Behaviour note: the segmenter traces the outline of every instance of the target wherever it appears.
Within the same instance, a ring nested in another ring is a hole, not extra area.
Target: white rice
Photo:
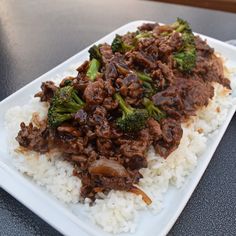
[[[148,206],[142,201],[141,196],[137,196],[131,193],[119,191],[111,191],[107,196],[100,194],[101,199],[97,199],[92,207],[89,206],[89,200],[86,201],[85,207],[91,220],[108,232],[116,233],[123,232],[134,232],[141,211],[146,209],[153,211],[154,213],[158,212],[163,208],[164,194],[168,189],[169,185],[173,185],[178,188],[182,186],[186,178],[197,164],[198,158],[206,148],[207,139],[214,134],[225,119],[229,109],[235,102],[228,90],[219,84],[215,84],[215,96],[207,107],[199,110],[197,116],[192,118],[186,124],[182,124],[183,134],[179,147],[166,160],[155,154],[154,149],[151,147],[148,153],[148,167],[140,171],[143,176],[138,186],[145,191],[152,200],[152,204]],[[15,139],[19,129],[19,125],[22,121],[29,123],[34,112],[37,112],[42,120],[47,114],[47,106],[39,102],[39,98],[33,98],[27,105],[20,107],[14,107],[9,109],[6,115],[6,126],[9,142],[9,148],[12,158],[12,162],[19,171],[31,177],[39,185],[43,186],[56,197],[60,200],[66,203],[78,203],[81,184],[80,179],[72,175],[73,169],[72,165],[60,158],[60,153],[51,153],[47,155],[40,155],[32,151],[23,154],[17,151],[18,144]],[[53,80],[58,82],[62,77],[62,75]]]

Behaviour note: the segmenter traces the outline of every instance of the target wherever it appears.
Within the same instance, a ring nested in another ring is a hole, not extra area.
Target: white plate
[[[94,235],[98,236],[111,235],[105,233],[101,229],[85,219],[82,214],[78,216],[74,215],[72,210],[54,198],[42,188],[38,186],[28,178],[17,171],[10,162],[11,157],[8,152],[6,141],[6,132],[4,128],[4,115],[9,107],[26,104],[30,96],[38,91],[42,81],[48,80],[58,74],[61,74],[71,66],[88,58],[88,47],[79,53],[32,82],[16,92],[4,100],[0,104],[0,183],[1,187],[42,218],[62,233],[66,235],[78,235],[82,236],[89,235]],[[170,188],[165,196],[165,207],[160,214],[153,216],[143,211],[135,236],[154,235],[166,235],[180,214],[198,183],[206,168],[228,125],[235,111],[235,105],[229,112],[224,123],[219,129],[218,134],[210,141],[207,149],[198,161],[198,165],[190,175],[181,189]],[[201,35],[202,37],[207,39],[209,44],[225,57],[227,66],[232,67],[236,67],[236,48],[220,41]],[[111,42],[116,34],[123,34],[127,32],[136,30],[136,27],[147,21],[136,21],[125,25],[109,34],[95,43]],[[122,235],[129,235],[127,234],[119,234]]]

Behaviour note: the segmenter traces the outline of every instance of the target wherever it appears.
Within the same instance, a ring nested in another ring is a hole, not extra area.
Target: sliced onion
[[[148,205],[149,205],[153,202],[152,201],[145,192],[144,192],[140,189],[134,186],[130,189],[130,193],[131,192],[137,195],[141,195],[144,202]]]
[[[107,176],[116,177],[128,177],[128,173],[124,166],[123,166],[116,161],[107,159],[98,159],[100,160],[96,160],[90,165],[89,170],[88,168],[90,174]]]

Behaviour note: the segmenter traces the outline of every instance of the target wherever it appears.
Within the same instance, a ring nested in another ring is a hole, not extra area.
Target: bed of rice
[[[149,210],[155,213],[159,212],[163,207],[164,197],[169,185],[173,185],[178,188],[182,186],[186,178],[196,165],[198,158],[205,149],[207,140],[210,136],[214,134],[225,119],[229,109],[235,101],[230,94],[230,92],[219,84],[215,84],[215,96],[207,107],[199,110],[197,116],[193,117],[186,123],[182,124],[183,132],[183,136],[180,144],[177,150],[172,153],[166,160],[155,154],[153,148],[150,148],[148,155],[148,168],[141,170],[143,177],[140,181],[139,185],[152,200],[152,204],[148,206],[142,201],[141,196],[137,196],[131,193],[118,191],[112,191],[106,196],[100,193],[100,199],[97,199],[93,206],[89,207],[89,200],[87,200],[84,206],[89,216],[93,222],[102,227],[105,231],[114,233],[125,232],[134,232],[138,221],[139,213],[143,210]],[[43,186],[56,197],[60,200],[66,203],[79,204],[79,197],[81,182],[79,178],[72,175],[73,169],[71,164],[65,161],[60,157],[60,153],[52,153],[45,155],[40,155],[34,152],[19,152],[18,145],[15,138],[19,129],[19,125],[22,121],[29,123],[33,113],[37,113],[42,120],[47,114],[47,106],[39,102],[39,98],[33,98],[27,105],[14,107],[10,108],[6,114],[6,127],[8,135],[9,144],[9,148],[14,166],[21,172],[31,177],[39,185]],[[58,76],[54,81],[58,81],[64,76]]]

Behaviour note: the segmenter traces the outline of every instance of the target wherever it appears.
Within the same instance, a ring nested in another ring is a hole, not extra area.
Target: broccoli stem
[[[151,90],[153,90],[153,88],[151,84],[145,81],[143,81],[143,86],[148,89]]]
[[[77,105],[83,106],[84,104],[84,103],[76,93],[74,90],[72,93],[72,97],[75,101],[75,102],[79,104]]]
[[[98,73],[100,67],[100,63],[97,59],[93,58],[90,62],[89,67],[87,71],[86,76],[92,81],[94,81]]]
[[[121,95],[117,93],[113,96],[115,96],[115,98],[118,102],[121,108],[125,115],[130,114],[133,112],[133,108],[127,105],[123,98],[120,96]]]
[[[149,97],[155,94],[156,93],[156,89],[152,84],[153,81],[151,77],[147,74],[143,72],[136,72],[136,74],[139,80],[141,80],[144,88],[144,92],[145,96]]]
[[[179,22],[175,22],[175,23],[171,25],[175,30],[177,32],[181,32],[185,29],[185,25],[180,25]]]
[[[138,39],[144,38],[148,38],[152,36],[153,35],[149,32],[138,32],[138,33],[135,37],[135,39],[140,40]]]
[[[159,108],[154,105],[152,101],[146,98],[144,98],[144,105],[149,112],[152,112],[153,110],[159,113],[161,113],[161,110]]]
[[[143,103],[149,115],[150,116],[154,118],[155,120],[159,121],[167,116],[166,115],[166,114],[161,111],[157,106],[155,106],[151,100],[147,98],[144,98]]]
[[[148,82],[152,82],[152,78],[145,73],[141,72],[136,72],[137,75],[140,80]]]

